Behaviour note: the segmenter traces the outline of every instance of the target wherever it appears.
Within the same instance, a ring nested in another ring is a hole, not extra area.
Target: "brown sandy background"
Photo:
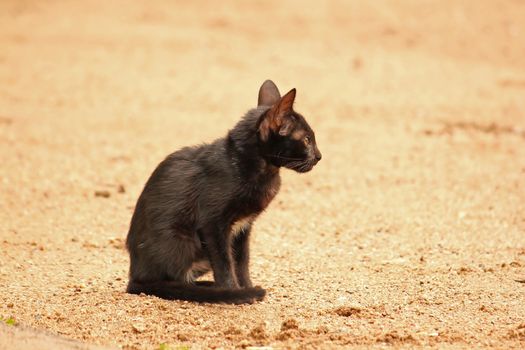
[[[3,1],[0,9],[0,317],[13,317],[21,327],[31,327],[85,342],[128,349],[157,349],[161,343],[194,349],[269,346],[276,348],[521,348],[525,347],[525,46],[525,3],[521,1],[255,1],[249,2]],[[254,281],[269,289],[266,301],[250,306],[202,305],[124,294],[129,259],[123,245],[133,207],[147,176],[164,156],[178,148],[222,137],[247,109],[255,105],[260,82],[271,77],[284,92],[297,87],[296,109],[304,114],[315,129],[324,160],[310,173],[302,175],[283,170],[283,190],[255,226],[252,267]],[[94,196],[97,190],[110,197]]]

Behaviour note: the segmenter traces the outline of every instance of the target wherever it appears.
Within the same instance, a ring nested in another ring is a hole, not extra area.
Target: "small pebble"
[[[97,190],[99,191],[95,191],[95,196],[98,197],[108,198],[112,195],[111,194],[109,191],[105,190]]]

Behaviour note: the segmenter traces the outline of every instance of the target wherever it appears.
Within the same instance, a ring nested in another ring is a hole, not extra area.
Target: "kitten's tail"
[[[130,281],[127,288],[127,292],[131,294],[138,294],[143,293],[149,295],[153,295],[163,299],[172,300],[176,299],[181,300],[200,302],[219,303],[240,304],[263,300],[266,292],[263,288],[259,287],[236,289],[230,289],[214,287],[212,283],[207,284],[203,283],[199,285],[194,285],[170,281],[140,282]]]

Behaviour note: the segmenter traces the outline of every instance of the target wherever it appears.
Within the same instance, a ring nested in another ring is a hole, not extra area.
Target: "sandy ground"
[[[28,327],[92,344],[129,349],[157,349],[163,342],[173,349],[266,346],[277,348],[523,348],[525,344],[525,3],[521,1],[295,1],[209,2],[47,1],[3,1],[0,9],[0,318],[13,318],[20,327],[0,327],[0,338]],[[265,78],[273,78],[283,91],[297,87],[296,109],[304,114],[315,129],[324,160],[310,173],[301,175],[284,170],[282,191],[256,224],[252,247],[252,279],[269,290],[266,301],[249,306],[203,305],[124,294],[129,260],[123,245],[132,211],[143,184],[157,163],[172,150],[223,136],[245,111],[255,105],[258,87]]]
[[[108,348],[104,347],[63,338],[40,330],[36,330],[24,327],[19,325],[16,327],[0,324],[0,349],[27,349],[50,350],[111,350]]]

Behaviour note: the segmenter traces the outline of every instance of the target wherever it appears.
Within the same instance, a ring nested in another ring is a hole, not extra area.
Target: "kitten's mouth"
[[[313,169],[313,168],[317,163],[318,162],[314,159],[315,160],[308,160],[308,159],[301,161],[297,161],[291,162],[285,165],[285,167],[286,167],[300,173],[304,173],[308,172]]]
[[[285,161],[280,165],[300,173],[304,173],[309,171],[313,169],[313,167],[317,164],[319,160],[315,158],[311,159],[307,158],[305,159],[286,157],[281,156],[277,155],[269,155],[270,159],[271,158],[277,159]]]

